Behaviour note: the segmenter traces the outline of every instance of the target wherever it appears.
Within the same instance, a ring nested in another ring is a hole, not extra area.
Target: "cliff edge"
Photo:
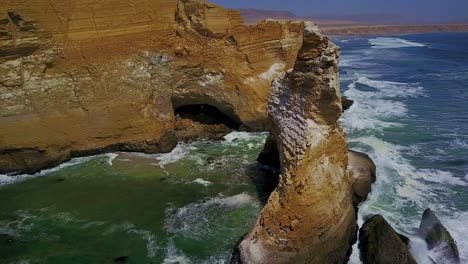
[[[150,153],[171,151],[177,141],[176,118],[183,107],[200,106],[214,107],[233,123],[247,130],[265,130],[268,126],[266,104],[272,80],[293,66],[302,41],[303,24],[299,22],[264,21],[256,25],[245,25],[238,11],[228,10],[206,2],[197,0],[133,0],[97,1],[75,0],[64,2],[60,0],[6,0],[0,6],[0,173],[21,172],[33,173],[44,168],[56,165],[72,157],[108,151],[141,151]]]

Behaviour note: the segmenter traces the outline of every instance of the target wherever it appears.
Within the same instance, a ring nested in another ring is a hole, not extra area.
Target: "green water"
[[[215,142],[204,141],[179,145],[171,154],[149,155],[122,153],[98,156],[82,160],[78,164],[12,184],[5,184],[5,179],[15,179],[3,175],[3,185],[0,189],[0,263],[223,263],[229,259],[233,247],[240,238],[253,225],[266,193],[262,190],[267,172],[254,161],[262,148],[266,134],[232,133],[225,141]]]

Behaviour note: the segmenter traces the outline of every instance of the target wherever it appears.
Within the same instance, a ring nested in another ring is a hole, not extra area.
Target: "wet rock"
[[[366,221],[360,230],[359,241],[360,257],[364,264],[372,264],[376,263],[385,264],[393,264],[397,263],[402,264],[408,263],[415,264],[417,263],[409,251],[406,243],[402,240],[400,236],[388,223],[381,215],[375,215]]]
[[[424,211],[421,222],[419,228],[419,232],[420,234],[426,242],[429,250],[435,250],[440,256],[442,262],[447,263],[460,263],[459,251],[455,241],[451,235],[448,231],[442,224],[438,218],[430,208],[429,208]],[[436,261],[437,262],[441,261],[438,258]]]
[[[175,131],[176,137],[178,141],[188,142],[193,140],[204,139],[221,140],[226,135],[232,132],[234,130],[223,124],[204,124],[190,119],[182,118],[177,117],[176,120]]]
[[[7,244],[12,244],[14,241],[14,237],[10,235],[6,234],[0,234],[0,240]]]
[[[352,183],[353,199],[353,203],[356,205],[366,200],[368,196],[372,189],[372,185],[376,180],[376,167],[374,163],[370,157],[366,154],[351,150],[349,150],[348,155],[348,168],[351,172],[353,184]]]
[[[208,165],[212,165],[216,167],[217,168],[221,168],[225,166],[226,164],[226,160],[222,157],[208,157],[207,160]]]
[[[342,96],[342,106],[343,112],[347,110],[354,104],[354,100],[348,99],[346,96]]]
[[[128,256],[122,256],[114,259],[114,263],[127,263],[127,262],[129,258]]]
[[[208,157],[206,161],[207,161],[208,164],[212,164],[216,162],[216,158],[214,157]]]

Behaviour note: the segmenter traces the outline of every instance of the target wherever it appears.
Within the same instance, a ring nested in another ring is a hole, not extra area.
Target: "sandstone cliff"
[[[338,122],[342,111],[338,75],[338,63],[339,49],[319,32],[313,24],[306,23],[303,45],[299,52],[293,69],[273,83],[267,109],[273,124],[272,140],[277,143],[281,166],[281,173],[278,187],[271,195],[252,230],[245,236],[239,247],[238,257],[241,263],[343,263],[346,259],[347,254],[355,235],[355,213],[351,198],[351,178],[348,169],[348,152],[344,133]],[[272,149],[270,141],[266,146]]]
[[[104,1],[72,0],[4,0],[0,6],[0,173],[17,171],[32,172],[56,164],[72,157],[103,151],[120,150],[153,152],[168,151],[174,146],[175,110],[186,105],[209,105],[215,107],[248,130],[265,129],[267,125],[266,104],[271,81],[293,66],[298,51],[302,44],[303,24],[299,22],[264,21],[256,25],[245,25],[239,13],[197,0],[126,0]]]

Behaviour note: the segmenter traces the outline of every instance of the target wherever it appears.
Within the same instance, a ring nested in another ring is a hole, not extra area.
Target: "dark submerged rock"
[[[342,106],[343,112],[347,110],[354,104],[354,100],[348,99],[346,96],[342,96]]]
[[[14,237],[10,235],[6,234],[0,234],[0,240],[6,244],[12,244],[14,241]]]
[[[401,239],[399,234],[395,231],[381,215],[375,215],[366,221],[360,230],[359,241],[360,257],[364,264],[373,264],[377,263],[382,264],[393,264],[397,263],[402,264],[416,264],[415,260],[409,251],[406,243]]]
[[[122,257],[118,257],[114,259],[114,263],[127,263],[127,262],[129,258],[128,256],[120,256]]]
[[[459,251],[455,241],[451,235],[448,231],[442,224],[438,218],[430,208],[429,208],[424,211],[421,222],[419,228],[419,232],[422,237],[426,242],[429,250],[435,249],[442,254],[439,258],[443,258],[444,262],[451,263],[460,263]]]

